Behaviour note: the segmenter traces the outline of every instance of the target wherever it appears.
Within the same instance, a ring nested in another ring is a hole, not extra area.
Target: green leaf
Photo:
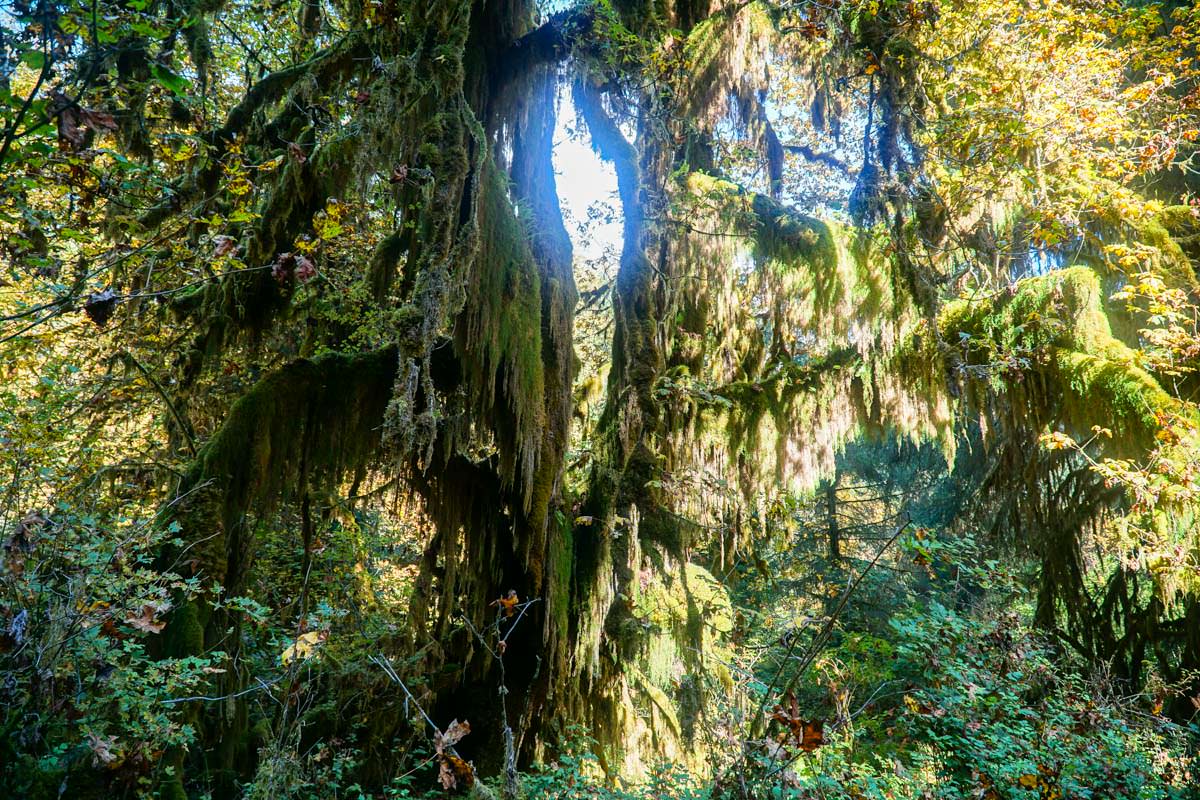
[[[28,50],[22,54],[20,58],[21,62],[36,70],[42,70],[46,63],[46,56],[44,52],[40,50]]]
[[[151,73],[155,80],[162,86],[177,95],[183,97],[190,86],[190,82],[184,77],[164,66],[157,64],[151,64]]]

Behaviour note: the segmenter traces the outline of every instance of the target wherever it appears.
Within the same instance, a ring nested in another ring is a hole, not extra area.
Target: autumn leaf
[[[218,257],[224,257],[232,255],[236,253],[238,246],[237,240],[230,236],[224,235],[218,235],[213,237],[212,241],[214,245],[214,255]]]
[[[471,766],[452,751],[453,746],[470,733],[470,726],[467,720],[460,722],[455,718],[443,731],[436,732],[434,738],[435,753],[439,760],[439,779],[444,789],[453,789],[461,784],[468,788],[474,783],[474,772]]]
[[[439,732],[435,735],[435,747],[436,751],[440,756],[445,748],[452,747],[464,738],[470,731],[470,723],[466,720],[459,722],[456,718],[446,727],[445,731]]]
[[[297,280],[306,283],[316,276],[317,272],[315,265],[310,259],[303,255],[300,255],[295,257],[295,265],[294,274]]]
[[[492,606],[498,606],[499,610],[504,614],[506,618],[510,618],[515,614],[516,606],[520,601],[516,591],[510,589],[506,596],[499,598],[491,603]]]
[[[439,780],[443,788],[448,790],[456,788],[461,784],[463,788],[470,788],[474,783],[474,772],[470,764],[454,754],[440,755]]]
[[[826,742],[824,735],[824,723],[820,720],[809,720],[801,718],[798,703],[794,695],[789,692],[786,700],[787,706],[777,705],[772,714],[772,719],[783,724],[784,730],[780,738],[782,742],[790,738],[797,747],[804,752],[811,753]]]
[[[113,116],[106,112],[83,108],[64,94],[60,89],[54,89],[49,96],[48,112],[57,118],[59,140],[61,144],[72,150],[78,152],[88,146],[92,133],[117,130],[117,125]]]
[[[113,735],[102,737],[92,733],[87,733],[88,744],[93,754],[93,766],[104,766],[110,769],[117,769],[123,760],[117,747],[117,739]]]
[[[327,638],[327,631],[309,631],[298,636],[295,642],[281,653],[280,659],[282,664],[286,666],[295,661],[305,660],[313,655],[320,643]]]
[[[145,633],[158,634],[165,628],[167,622],[156,619],[157,614],[169,610],[171,604],[165,603],[143,604],[140,613],[127,616],[125,621],[136,629]]]

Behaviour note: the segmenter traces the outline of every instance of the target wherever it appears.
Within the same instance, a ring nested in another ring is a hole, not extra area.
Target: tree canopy
[[[12,797],[390,798],[430,796],[752,798],[1184,798],[1200,796],[1200,337],[1200,5],[1193,1],[1040,0],[17,0],[0,12],[0,667],[2,790]],[[579,209],[563,188],[612,174],[616,195]],[[568,139],[589,149],[589,166],[563,160]]]

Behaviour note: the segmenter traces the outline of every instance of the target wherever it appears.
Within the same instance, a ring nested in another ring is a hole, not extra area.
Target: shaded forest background
[[[1197,534],[1200,205],[1200,6],[1196,2],[868,0],[17,0],[0,9],[0,384],[0,794],[22,798],[394,798],[434,796],[600,798],[1200,798],[1200,538]],[[616,195],[579,208],[567,180],[612,182]]]

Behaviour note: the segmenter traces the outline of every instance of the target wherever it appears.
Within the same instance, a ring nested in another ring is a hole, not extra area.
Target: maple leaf
[[[288,150],[293,159],[299,164],[303,164],[307,161],[307,157],[304,152],[303,148],[298,144],[294,142],[288,142]]]
[[[157,614],[170,608],[170,603],[144,604],[140,613],[127,616],[125,621],[134,628],[145,633],[158,634],[166,627],[166,622],[155,619]]]
[[[84,109],[58,89],[51,91],[47,111],[57,119],[59,142],[69,149],[78,152],[87,147],[93,133],[97,132],[117,130],[117,124],[112,114],[92,109]]]
[[[438,732],[435,736],[435,747],[436,751],[440,756],[446,748],[452,747],[464,738],[470,731],[469,721],[465,720],[460,722],[455,718],[446,728],[444,732]]]
[[[448,790],[456,788],[461,783],[464,788],[470,788],[474,782],[474,772],[470,764],[459,757],[452,754],[440,755],[439,780],[443,788]]]
[[[809,720],[801,718],[798,703],[794,695],[789,692],[787,696],[787,706],[777,705],[770,717],[774,720],[780,722],[785,728],[780,740],[791,738],[799,749],[805,752],[812,752],[827,742],[824,736],[824,723],[820,720]]]
[[[453,752],[452,747],[470,733],[470,726],[467,720],[460,722],[456,718],[442,731],[435,732],[434,739],[435,753],[439,760],[439,780],[445,790],[456,788],[461,781],[468,788],[474,783],[474,771],[470,765]]]
[[[319,644],[327,638],[327,631],[309,631],[298,636],[295,642],[281,653],[280,659],[282,664],[286,666],[295,661],[305,660],[313,655]]]
[[[88,744],[93,753],[93,766],[99,766],[103,765],[111,769],[115,769],[120,766],[120,752],[116,750],[117,740],[115,736],[100,737],[93,733],[87,733]]]

